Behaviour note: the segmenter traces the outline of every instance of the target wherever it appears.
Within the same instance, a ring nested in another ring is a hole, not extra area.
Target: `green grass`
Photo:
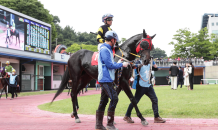
[[[159,110],[160,116],[166,118],[218,118],[218,85],[194,85],[194,91],[188,91],[186,86],[177,90],[170,90],[170,86],[154,87],[156,94],[158,98]],[[87,114],[94,115],[98,107],[100,99],[100,94],[96,94],[98,95],[94,95],[78,97],[79,105],[79,109],[78,114]],[[39,109],[58,113],[72,113],[72,106],[71,99],[65,99],[63,100],[57,101],[50,105],[49,103],[43,104],[38,106]],[[139,109],[144,117],[153,117],[153,113],[151,101],[147,96],[143,96],[138,105]],[[116,112],[116,116],[124,116],[126,112],[128,106],[130,102],[128,98],[122,90],[119,96],[119,101],[117,105]],[[136,117],[136,113],[133,108],[132,115],[134,117]],[[135,94],[135,89],[131,91]]]
[[[4,33],[4,31],[0,29],[0,33]]]
[[[28,92],[24,92],[18,93],[18,97],[25,96],[39,95],[46,94],[56,93],[58,91],[56,90],[51,90],[47,91],[38,91]],[[93,90],[96,88],[88,88],[88,90]],[[68,92],[68,89],[66,89],[62,92]],[[11,97],[11,95],[12,94],[8,93],[8,97]],[[5,93],[3,96],[2,94],[2,97],[6,97]]]

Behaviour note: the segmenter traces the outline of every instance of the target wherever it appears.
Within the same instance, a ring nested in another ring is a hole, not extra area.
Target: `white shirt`
[[[188,69],[188,73],[191,74],[192,72],[192,67],[189,67]]]

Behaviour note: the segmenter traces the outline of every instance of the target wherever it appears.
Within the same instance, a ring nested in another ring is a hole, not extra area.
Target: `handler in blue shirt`
[[[16,74],[16,70],[14,68],[12,71],[12,74],[10,74],[10,79],[9,80],[10,86],[10,90],[12,95],[11,100],[15,99],[14,98],[14,95],[16,91],[16,88],[19,87],[18,80],[18,78]],[[16,96],[17,98],[17,93]]]
[[[117,41],[118,43],[119,41],[117,34],[113,31],[107,31],[105,35],[105,39],[106,41],[100,48],[98,60],[98,81],[101,87],[102,87],[100,103],[97,111],[96,112],[96,124],[95,128],[97,129],[106,130],[106,128],[102,125],[104,114],[105,108],[108,102],[108,98],[110,98],[111,99],[110,104],[108,108],[107,123],[107,129],[112,130],[116,130],[116,129],[113,123],[114,123],[114,113],[116,106],[118,102],[118,98],[117,93],[114,88],[113,82],[115,78],[115,69],[118,69],[122,67],[127,67],[129,63],[127,62],[120,63],[122,62],[121,59],[117,62],[119,63],[114,62],[112,49]]]
[[[144,94],[149,97],[152,103],[152,107],[154,114],[154,123],[164,123],[167,121],[163,119],[159,116],[158,109],[158,99],[154,90],[152,84],[148,83],[150,82],[148,81],[152,79],[152,75],[149,80],[150,64],[146,65],[139,65],[140,71],[139,70],[141,77],[138,75],[139,76],[135,76],[137,83],[134,84],[136,85],[132,87],[136,89],[135,96],[135,98],[137,103],[139,102],[141,98]],[[127,123],[134,123],[134,122],[131,118],[131,112],[133,108],[133,106],[131,102],[127,110],[125,117],[122,119],[125,121],[127,121]],[[154,61],[153,62],[152,70],[157,71],[158,69]],[[137,64],[141,64],[140,60]],[[137,68],[136,68],[137,70],[139,69]]]

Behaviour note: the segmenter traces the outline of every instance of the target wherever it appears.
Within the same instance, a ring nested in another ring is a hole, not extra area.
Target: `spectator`
[[[177,88],[180,82],[181,83],[181,87],[179,88],[182,88],[183,80],[183,72],[181,68],[181,66],[179,66],[179,72],[178,77]]]
[[[87,84],[85,88],[85,92],[89,91],[87,89],[89,85],[90,87],[90,84]]]
[[[155,72],[153,70],[152,73],[152,77],[153,75],[151,82],[152,80],[152,85],[155,86],[155,75],[154,77]]]
[[[193,67],[192,62],[190,62],[188,71],[189,75],[189,76],[190,90],[193,90],[193,85],[194,71],[194,65]]]
[[[184,69],[184,85],[187,86],[188,90],[190,90],[189,76],[188,70],[189,66],[189,64],[187,62]]]
[[[95,83],[96,87],[96,92],[98,88],[99,91],[100,90],[100,86],[98,81],[96,79],[96,85]]]
[[[170,85],[171,81],[169,76],[166,76],[166,79],[169,85]]]
[[[173,66],[171,66],[169,70],[169,74],[171,75],[171,89],[173,90],[177,90],[177,76],[179,72],[179,70],[177,66],[176,67],[176,62],[173,62]]]

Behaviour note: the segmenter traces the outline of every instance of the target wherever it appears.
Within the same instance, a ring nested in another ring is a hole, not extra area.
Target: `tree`
[[[94,52],[99,51],[97,49],[97,45],[89,45],[81,44],[79,45],[78,43],[74,43],[69,47],[68,47],[66,51],[69,52],[74,53],[82,48],[83,49],[89,50]]]
[[[39,20],[43,21],[43,22],[51,24],[52,32],[52,40],[53,42],[57,35],[55,26],[53,22],[53,18],[52,16],[47,9],[45,9],[43,4],[37,0],[1,0],[0,3],[0,5],[4,6],[17,11],[21,13],[25,14]]]
[[[66,49],[67,52],[75,53],[77,51],[81,49],[79,44],[75,43],[74,42],[71,46]]]
[[[123,44],[126,40],[126,38],[121,38],[121,41]]]
[[[214,34],[213,33],[211,37],[213,42],[212,41],[212,46],[209,48],[211,49],[210,54],[214,56],[214,57],[218,57],[218,39],[217,35]]]
[[[214,56],[210,54],[215,52],[211,51],[214,49],[211,46],[213,45],[211,41],[212,41],[212,37],[209,36],[207,28],[202,29],[197,33],[192,33],[188,30],[190,29],[184,28],[186,29],[180,29],[177,31],[177,35],[176,33],[173,38],[176,41],[173,41],[168,44],[173,45],[174,45],[174,48],[172,58],[183,57],[201,57],[203,56],[205,60],[213,59]]]
[[[153,51],[151,51],[151,55],[155,58],[167,57],[165,56],[167,56],[165,51],[160,49],[160,48],[157,47],[156,49],[155,47]]]

